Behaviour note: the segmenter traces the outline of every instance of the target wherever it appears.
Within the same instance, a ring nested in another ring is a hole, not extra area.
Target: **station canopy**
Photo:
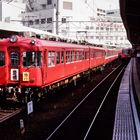
[[[128,38],[131,43],[133,48],[139,48],[140,50],[140,0],[119,0],[120,4],[120,11],[123,22],[126,29]]]

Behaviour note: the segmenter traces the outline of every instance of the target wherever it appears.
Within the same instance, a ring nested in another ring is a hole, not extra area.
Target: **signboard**
[[[138,59],[140,56],[140,52],[138,52],[137,55]]]
[[[23,72],[23,79],[21,80],[25,81],[29,81],[29,72]]]
[[[33,101],[31,101],[27,103],[27,114],[29,114],[33,112]]]
[[[14,80],[17,81],[19,80],[19,70],[17,69],[11,69],[11,80],[14,81]]]

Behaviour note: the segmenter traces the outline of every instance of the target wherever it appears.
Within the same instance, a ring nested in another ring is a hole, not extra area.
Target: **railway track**
[[[114,121],[113,117],[115,116],[115,108],[117,96],[119,85],[121,78],[120,78],[123,73],[125,66],[120,65],[120,66],[115,69],[107,76],[95,87],[90,91],[87,95],[70,113],[47,138],[47,140],[51,140],[53,139],[57,140],[59,139],[63,140],[68,139],[66,140],[73,139],[83,140],[92,139],[112,139],[113,129],[113,125]]]
[[[7,99],[7,100],[1,103],[0,108],[0,123],[1,123],[13,117],[18,114],[22,111],[22,105],[15,101],[11,99]]]
[[[16,109],[0,109],[0,123],[1,123],[7,120],[21,112],[22,109],[18,108]]]

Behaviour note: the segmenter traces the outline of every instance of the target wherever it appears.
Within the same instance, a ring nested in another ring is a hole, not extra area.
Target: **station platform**
[[[119,90],[118,97],[117,101],[115,118],[113,134],[112,140],[140,140],[140,60],[137,59],[139,58],[132,58],[129,63],[125,70],[125,72],[122,79]]]

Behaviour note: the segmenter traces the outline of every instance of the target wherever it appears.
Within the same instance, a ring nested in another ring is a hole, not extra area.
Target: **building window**
[[[106,31],[109,31],[109,28],[106,28]]]
[[[42,4],[41,7],[42,5],[42,9],[46,9],[46,4]]]
[[[39,24],[39,19],[35,19],[35,24]]]
[[[95,28],[92,26],[90,26],[90,29],[93,30]]]
[[[62,18],[61,22],[62,20],[62,23],[66,23],[66,18]]]
[[[52,0],[47,0],[47,5],[51,5],[52,4]]]
[[[45,24],[46,22],[46,18],[42,18],[44,19],[41,19],[41,24]]]
[[[52,30],[48,30],[46,31],[52,33]]]
[[[104,30],[104,28],[102,27],[99,29]]]
[[[47,23],[52,23],[52,18],[47,18]]]
[[[29,20],[29,25],[33,25],[33,21],[31,20]]]
[[[88,30],[89,28],[89,26],[87,26],[84,28]]]
[[[72,10],[72,2],[68,2],[64,1],[63,4],[63,9],[68,10]]]
[[[96,27],[96,30],[99,30],[99,27]]]

